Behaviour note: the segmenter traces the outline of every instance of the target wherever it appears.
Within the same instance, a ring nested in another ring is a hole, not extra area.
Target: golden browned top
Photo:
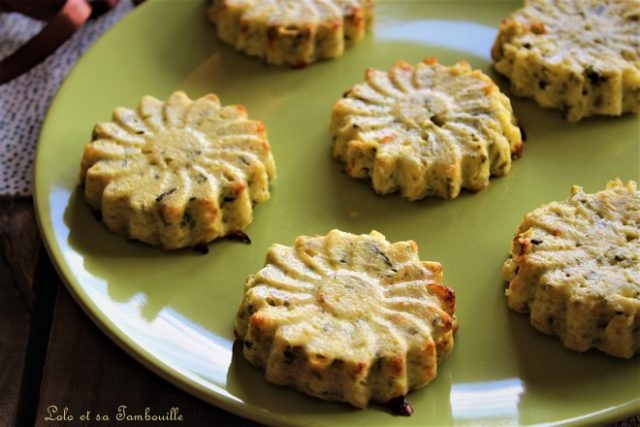
[[[434,58],[428,58],[414,66],[402,61],[397,63],[387,72],[369,68],[365,74],[365,82],[354,85],[333,107],[331,130],[335,140],[333,156],[347,163],[347,172],[354,177],[371,177],[375,189],[384,194],[399,188],[407,199],[414,200],[433,194],[448,198],[456,197],[462,187],[477,191],[488,184],[489,175],[503,175],[509,172],[512,158],[520,155],[523,145],[522,137],[508,99],[488,76],[479,70],[473,70],[465,60],[451,66],[440,65]],[[363,166],[359,157],[367,157],[367,164]]]
[[[617,71],[640,73],[640,0],[527,0],[523,8],[516,11],[501,24],[499,37],[493,49],[493,56],[496,60],[500,58],[503,44],[507,43],[521,50],[525,50],[539,56],[547,63],[553,65],[561,64],[577,72],[587,69],[592,70],[593,78]]]
[[[573,186],[570,199],[560,202],[554,202],[537,209],[526,215],[513,242],[512,251],[513,260],[506,263],[524,269],[540,269],[539,283],[565,288],[567,294],[582,295],[586,297],[598,297],[620,307],[634,306],[640,309],[640,195],[635,182],[631,181],[625,185],[619,179],[609,183],[606,190],[592,194],[585,193],[581,187]]]
[[[246,172],[254,162],[263,163],[270,178],[275,177],[275,167],[263,123],[247,119],[246,110],[241,105],[221,106],[216,95],[208,95],[192,102],[183,92],[174,92],[165,103],[150,96],[143,97],[137,110],[121,107],[115,108],[112,121],[100,123],[94,127],[92,142],[86,145],[81,164],[81,181],[85,180],[88,175],[109,177],[109,184],[126,186],[150,203],[159,198],[167,199],[186,198],[224,192],[227,187],[235,187],[246,182]],[[265,197],[261,194],[254,194],[260,199]],[[96,199],[96,208],[101,207]]]
[[[455,296],[452,290],[442,285],[442,271],[439,263],[420,261],[417,254],[417,246],[413,241],[390,243],[379,233],[374,231],[367,235],[355,235],[332,229],[326,236],[298,237],[293,248],[276,244],[269,249],[266,260],[266,266],[248,281],[236,323],[236,335],[243,338],[249,328],[274,330],[292,346],[304,346],[309,352],[323,355],[327,359],[368,360],[385,355],[403,354],[413,347],[423,348],[426,342],[440,342],[451,337],[455,324],[454,316]]]

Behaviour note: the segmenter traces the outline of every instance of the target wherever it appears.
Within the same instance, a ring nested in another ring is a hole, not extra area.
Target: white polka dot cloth
[[[11,81],[0,86],[0,196],[30,196],[32,191],[32,177],[35,148],[43,120],[52,99],[61,83],[77,60],[99,36],[133,8],[131,0],[122,0],[116,8],[95,20],[90,20],[56,51],[44,61],[26,73]],[[15,13],[0,13],[0,59],[7,56],[37,33],[43,27],[40,22]]]

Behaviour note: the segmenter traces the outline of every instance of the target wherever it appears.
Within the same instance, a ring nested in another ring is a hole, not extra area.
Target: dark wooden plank
[[[31,199],[0,199],[0,249],[2,253],[2,259],[7,267],[8,278],[20,295],[29,312],[36,301],[32,286],[40,244],[40,240]]]
[[[55,405],[60,415],[67,406],[69,415],[74,415],[74,422],[89,410],[93,422],[86,425],[95,425],[95,417],[99,414],[108,414],[112,422],[119,405],[127,405],[129,413],[143,414],[145,407],[150,407],[154,413],[162,414],[173,407],[178,407],[184,419],[181,425],[251,426],[257,425],[220,410],[180,390],[149,371],[110,341],[88,318],[73,300],[65,288],[61,286],[58,293],[36,420],[36,425],[51,426],[57,424],[45,420]]]
[[[53,312],[59,281],[57,274],[50,261],[45,251],[41,249],[39,257],[33,257],[38,259],[36,271],[32,286],[35,296],[35,300],[30,315],[30,332],[23,371],[19,410],[17,418],[17,425],[22,426],[33,425],[38,405],[43,371],[46,357]]]
[[[0,425],[18,424],[23,393],[30,388],[25,384],[29,379],[24,377],[31,332],[32,313],[37,301],[36,292],[32,285],[40,242],[32,206],[31,199],[0,199],[0,377]],[[38,378],[35,384],[40,384]]]

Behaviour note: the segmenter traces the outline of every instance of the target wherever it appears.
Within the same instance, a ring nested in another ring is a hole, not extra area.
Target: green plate
[[[447,65],[463,58],[496,78],[488,55],[499,22],[519,4],[505,1],[379,1],[378,20],[374,33],[339,59],[298,70],[268,67],[218,42],[213,27],[204,19],[205,1],[158,0],[147,2],[108,33],[82,59],[55,98],[43,129],[36,158],[35,195],[38,218],[47,248],[67,286],[80,305],[110,337],[144,365],[185,390],[217,406],[255,420],[280,425],[400,425],[577,423],[615,420],[640,411],[640,358],[619,360],[594,351],[580,354],[565,350],[557,339],[539,334],[529,326],[528,317],[507,310],[500,271],[513,234],[524,213],[548,201],[565,199],[572,184],[582,184],[587,191],[600,191],[611,178],[639,179],[640,119],[636,116],[591,119],[569,125],[556,111],[543,111],[530,101],[513,99],[513,106],[528,134],[525,152],[508,176],[493,180],[487,189],[449,201],[432,200],[410,203],[396,195],[379,198],[365,182],[348,178],[329,154],[332,142],[328,129],[331,108],[335,100],[353,84],[362,80],[365,67],[389,68],[399,58],[414,63],[430,55]],[[416,412],[409,418],[390,416],[384,408],[357,410],[341,404],[323,402],[265,382],[262,373],[245,362],[233,344],[232,326],[246,276],[262,267],[267,248],[275,242],[291,245],[297,235],[324,234],[334,227],[359,234],[379,229],[391,241],[414,239],[419,243],[421,258],[443,262],[446,284],[457,290],[459,329],[453,354],[441,364],[438,377],[431,385],[408,396]],[[254,223],[247,229],[252,245],[226,241],[213,243],[207,256],[187,250],[171,253],[127,241],[111,233],[93,217],[77,191],[80,156],[95,122],[109,119],[113,106],[134,106],[145,93],[164,98],[178,88],[194,97],[216,92],[225,104],[244,103],[252,117],[265,121],[278,167],[278,179],[273,183],[271,200],[256,207]]]

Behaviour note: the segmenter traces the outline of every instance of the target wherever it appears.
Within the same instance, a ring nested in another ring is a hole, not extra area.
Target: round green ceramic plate
[[[85,55],[57,95],[43,129],[36,159],[36,204],[39,221],[48,250],[76,300],[112,339],[153,371],[204,400],[245,417],[271,424],[300,425],[402,425],[575,423],[621,419],[640,410],[640,358],[620,360],[592,351],[580,354],[565,350],[556,339],[539,334],[529,326],[528,318],[507,310],[501,270],[513,233],[526,212],[548,201],[565,199],[572,184],[582,184],[587,191],[600,191],[611,178],[639,179],[640,119],[636,116],[592,119],[569,125],[556,111],[544,111],[528,100],[513,100],[514,108],[528,134],[525,152],[508,176],[493,180],[487,189],[449,201],[432,200],[410,203],[397,196],[378,197],[365,182],[348,178],[330,155],[329,121],[332,104],[351,85],[362,80],[365,67],[389,68],[399,58],[414,63],[430,55],[447,65],[463,58],[498,79],[491,69],[489,53],[500,20],[519,5],[511,1],[379,1],[377,26],[370,36],[339,59],[298,70],[268,67],[218,42],[212,27],[204,18],[205,1],[159,0],[147,2],[116,26]],[[358,233],[380,230],[391,241],[415,239],[423,259],[438,260],[444,265],[445,283],[457,291],[459,328],[454,352],[442,365],[433,384],[408,396],[416,412],[409,418],[390,416],[383,407],[357,411],[345,405],[323,402],[265,382],[262,373],[245,362],[233,344],[232,326],[246,276],[262,267],[267,248],[275,242],[291,245],[297,235],[324,234],[332,228]],[[113,106],[133,106],[147,93],[163,99],[178,88],[195,98],[212,91],[226,104],[244,103],[252,117],[265,121],[279,171],[270,202],[256,206],[254,223],[247,229],[252,245],[226,241],[213,243],[207,256],[187,250],[171,253],[127,241],[111,233],[90,214],[78,191],[79,161],[94,123],[109,119]]]

